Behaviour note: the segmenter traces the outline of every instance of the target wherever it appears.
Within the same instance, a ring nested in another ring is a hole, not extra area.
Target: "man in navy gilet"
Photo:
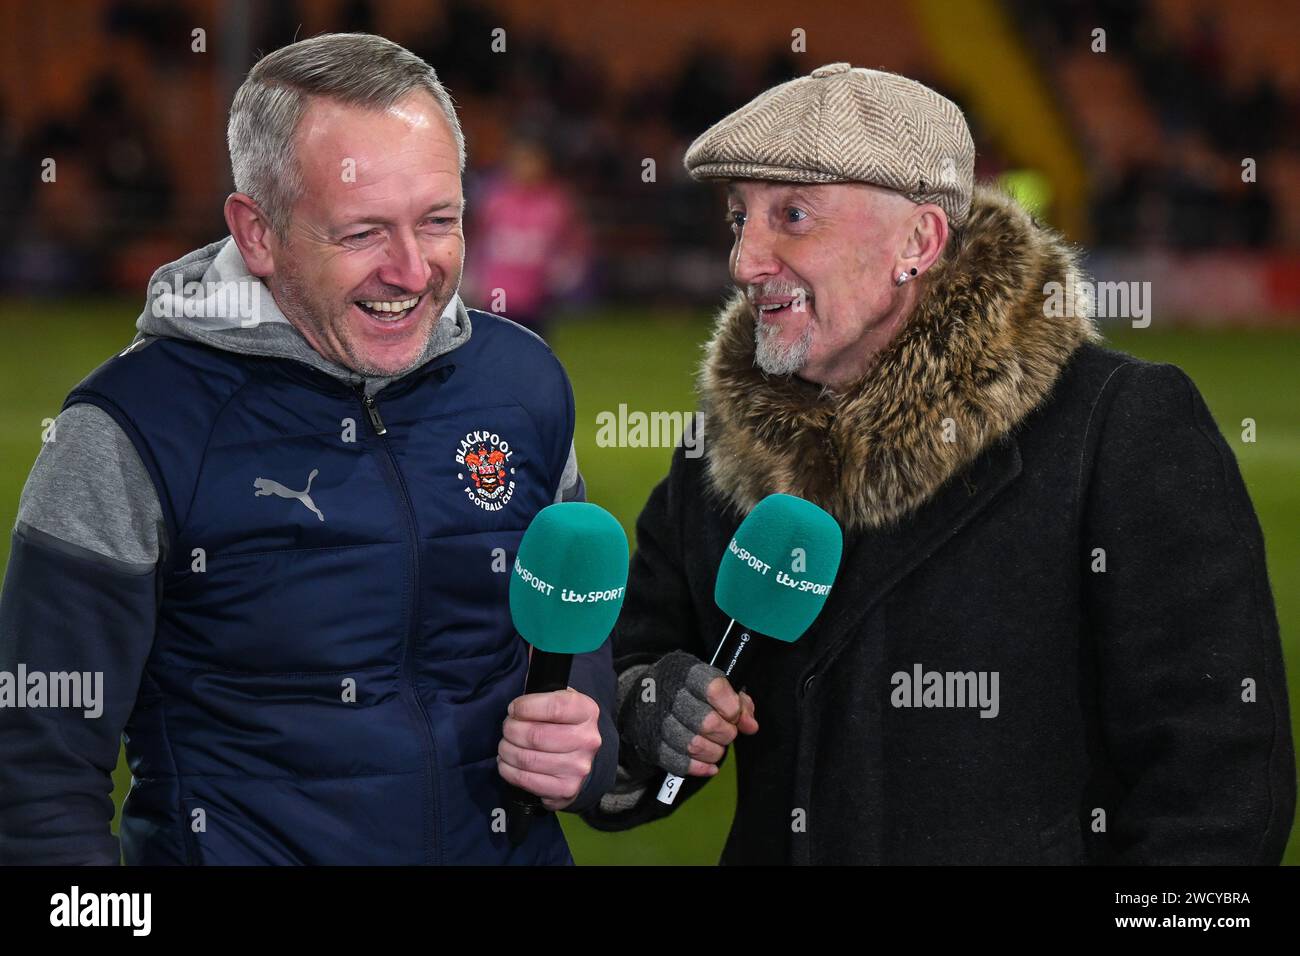
[[[224,204],[230,236],[157,271],[134,340],[70,393],[24,489],[0,606],[0,672],[24,675],[21,705],[0,708],[0,863],[118,863],[110,780],[123,738],[133,778],[119,830],[127,864],[571,863],[557,818],[546,814],[516,849],[502,830],[502,779],[537,794],[551,811],[589,808],[614,781],[617,741],[610,718],[614,687],[608,650],[575,658],[570,690],[523,696],[528,649],[512,629],[507,602],[509,571],[523,531],[540,508],[584,496],[573,448],[574,400],[564,369],[540,338],[500,317],[466,309],[457,295],[463,261],[463,138],[452,103],[429,65],[394,43],[368,35],[323,35],[262,58],[234,97],[228,133],[236,192]],[[57,698],[75,676],[95,700],[76,708]]]

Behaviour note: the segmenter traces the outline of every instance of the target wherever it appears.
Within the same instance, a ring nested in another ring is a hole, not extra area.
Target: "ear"
[[[279,248],[279,241],[267,217],[254,200],[246,194],[233,193],[226,198],[223,211],[226,223],[250,272],[261,279],[273,274],[275,270],[275,255]]]
[[[910,231],[901,256],[895,269],[895,274],[906,272],[914,276],[923,275],[938,258],[946,245],[949,229],[946,214],[942,208],[934,204],[921,204],[913,211],[908,227]]]

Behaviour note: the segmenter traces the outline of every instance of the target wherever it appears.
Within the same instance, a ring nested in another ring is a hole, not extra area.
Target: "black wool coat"
[[[678,648],[708,660],[728,621],[712,600],[718,561],[745,512],[771,491],[801,495],[832,512],[845,531],[845,555],[827,604],[809,631],[794,645],[764,639],[745,674],[761,729],[734,744],[739,796],[723,863],[884,864],[1278,863],[1295,814],[1295,771],[1283,662],[1261,531],[1231,450],[1191,380],[1175,366],[1143,362],[1105,347],[1091,319],[1044,309],[1044,283],[1080,280],[1073,251],[1004,196],[978,189],[970,219],[930,275],[918,308],[872,372],[849,390],[828,394],[794,377],[767,377],[753,366],[753,315],[739,298],[722,312],[700,376],[706,454],[693,460],[680,447],[640,517],[627,598],[612,640],[622,695],[637,693],[641,667]],[[617,785],[585,819],[599,829],[624,829],[665,814],[655,795],[660,777],[636,779],[624,767]],[[675,807],[707,782],[691,777]]]

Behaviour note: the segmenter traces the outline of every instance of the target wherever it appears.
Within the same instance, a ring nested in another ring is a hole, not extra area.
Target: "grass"
[[[1293,584],[1300,579],[1300,543],[1293,533],[1300,506],[1300,403],[1295,388],[1297,335],[1283,331],[1149,329],[1115,331],[1111,345],[1141,357],[1180,365],[1198,385],[1236,454],[1265,532],[1269,568],[1287,656],[1294,733],[1300,695],[1300,598]],[[633,410],[689,411],[694,408],[693,376],[708,329],[704,316],[638,311],[570,323],[557,328],[553,344],[569,370],[577,398],[577,447],[590,498],[612,511],[631,536],[636,516],[654,484],[667,472],[670,448],[604,448],[597,446],[597,415],[625,403]],[[35,305],[10,303],[0,308],[0,409],[0,523],[11,528],[24,479],[40,447],[42,420],[56,416],[64,394],[93,368],[130,341],[137,304],[98,300]],[[735,798],[734,772],[729,760],[720,775],[670,818],[623,834],[600,834],[566,814],[563,819],[576,861],[585,864],[712,864],[717,861],[730,824]],[[115,775],[117,805],[129,787],[129,772],[121,762]],[[1242,442],[1242,420],[1254,418],[1257,441]],[[1286,862],[1300,864],[1300,849],[1293,835]],[[8,558],[8,535],[0,535],[0,565]]]

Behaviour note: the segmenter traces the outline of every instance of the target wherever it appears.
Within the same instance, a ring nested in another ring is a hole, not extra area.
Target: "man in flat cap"
[[[631,827],[671,811],[656,799],[665,770],[686,776],[675,807],[704,785],[735,741],[739,800],[723,863],[1278,863],[1292,823],[1296,788],[1283,663],[1261,532],[1231,450],[1185,372],[1106,349],[1088,309],[1054,309],[1050,289],[1086,289],[1072,249],[1007,196],[973,184],[974,144],[960,109],[928,88],[901,76],[835,64],[769,90],[701,135],[684,159],[695,179],[723,181],[734,238],[729,267],[738,292],[719,316],[699,378],[706,455],[690,459],[680,447],[640,517],[627,599],[613,639],[619,682],[620,767],[618,785],[585,818],[604,830]],[[793,645],[762,639],[740,693],[708,663],[728,621],[712,600],[718,561],[741,520],[765,495],[796,494],[829,511],[844,529],[844,558],[825,608],[807,633]]]

